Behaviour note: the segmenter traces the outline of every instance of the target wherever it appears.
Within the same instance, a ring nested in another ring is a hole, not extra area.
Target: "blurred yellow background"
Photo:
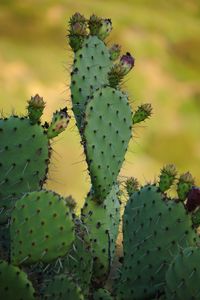
[[[132,140],[119,178],[123,181],[125,177],[132,175],[137,177],[143,182],[153,180],[158,173],[161,166],[166,163],[175,163],[181,172],[190,170],[196,178],[197,184],[200,184],[200,44],[200,2],[193,0],[128,0],[124,1],[60,0],[0,0],[0,108],[4,115],[14,112],[24,115],[26,103],[30,96],[39,93],[47,103],[44,119],[50,120],[52,112],[58,107],[70,106],[69,74],[73,55],[67,43],[67,23],[71,15],[77,11],[88,17],[92,13],[111,18],[113,23],[113,31],[108,40],[109,44],[117,42],[123,46],[123,52],[129,51],[134,55],[136,62],[135,68],[124,81],[123,88],[127,90],[134,110],[140,103],[151,102],[154,108],[153,117],[145,123],[134,128]],[[73,120],[66,132],[54,140],[52,162],[47,186],[64,195],[72,194],[81,205],[89,188],[90,182],[78,133]]]

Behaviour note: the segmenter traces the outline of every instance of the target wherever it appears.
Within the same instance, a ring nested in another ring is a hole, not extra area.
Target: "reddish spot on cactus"
[[[194,211],[199,205],[200,207],[200,188],[195,187],[191,187],[193,188],[189,191],[186,204],[186,207],[189,212]]]

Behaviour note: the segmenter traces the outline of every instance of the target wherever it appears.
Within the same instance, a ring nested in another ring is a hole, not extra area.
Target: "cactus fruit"
[[[200,188],[196,187],[192,187],[192,188],[189,192],[187,198],[186,205],[185,205],[188,211],[191,212],[197,209],[200,205]]]
[[[27,111],[28,109],[28,116],[32,124],[35,124],[39,122],[41,117],[43,113],[43,111],[45,107],[45,102],[44,102],[42,97],[40,97],[37,93],[34,97],[30,97],[32,98],[28,101]]]
[[[123,233],[124,259],[120,278],[118,284],[117,292],[119,295],[119,299],[148,299],[164,289],[164,282],[166,269],[171,260],[178,252],[180,247],[195,246],[198,240],[198,236],[192,226],[191,218],[187,213],[182,202],[177,202],[166,199],[156,186],[152,185],[147,185],[137,192],[133,193],[128,202],[125,209],[123,221]]]
[[[32,300],[36,299],[35,295],[35,291],[33,287],[31,282],[29,280],[26,273],[25,273],[17,267],[7,263],[6,261],[0,260],[0,296],[2,300],[6,299],[9,300],[19,299],[24,300]]]
[[[43,292],[44,296],[43,299],[46,300],[67,300],[65,299],[74,300],[84,300],[84,297],[81,291],[81,290],[75,282],[68,276],[70,275],[58,275],[48,282],[46,287]]]
[[[172,185],[175,179],[177,173],[176,168],[173,164],[169,164],[169,165],[164,166],[161,171],[160,175],[159,184],[160,191],[163,192],[167,191]]]
[[[87,23],[85,17],[79,13],[75,13],[70,19],[69,24],[69,34],[68,36],[69,40],[69,44],[71,47],[75,52],[82,47],[83,42],[85,38],[87,35]]]
[[[82,219],[85,225],[87,226],[90,239],[92,246],[94,261],[94,265],[93,276],[95,281],[99,282],[103,282],[108,276],[112,261],[114,257],[115,251],[115,246],[118,233],[118,229],[120,220],[120,203],[118,197],[118,187],[114,185],[111,191],[102,204],[97,203],[93,200],[92,191],[87,198],[85,204],[82,210]]]
[[[68,251],[74,239],[74,227],[70,211],[63,198],[61,198],[58,194],[48,191],[43,190],[38,192],[32,192],[25,195],[19,200],[18,200],[12,213],[10,229],[11,241],[11,260],[13,264],[28,264],[40,261],[44,262],[48,262],[60,256],[64,256]]]
[[[111,300],[113,299],[110,293],[105,289],[102,288],[98,290],[94,293],[93,299],[94,297],[94,300]]]
[[[200,256],[200,248],[193,247],[189,247],[180,251],[180,254],[177,255],[170,265],[166,273],[166,292],[167,300],[192,300],[190,299],[196,300],[200,300],[200,284],[199,286],[200,278],[200,270],[199,266]]]
[[[194,179],[192,175],[188,172],[181,175],[177,184],[177,193],[180,201],[185,201],[189,192],[194,184]]]
[[[114,61],[118,59],[120,55],[121,50],[121,46],[117,44],[113,44],[110,48],[109,51],[111,60]]]
[[[131,135],[132,123],[131,109],[126,95],[120,91],[109,87],[105,87],[95,92],[87,106],[86,110],[84,136],[86,157],[91,177],[92,184],[97,200],[100,201],[104,199],[111,189],[113,184],[115,184],[118,174],[121,168]]]

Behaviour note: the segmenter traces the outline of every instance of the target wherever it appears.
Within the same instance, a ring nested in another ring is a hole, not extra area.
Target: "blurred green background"
[[[56,109],[66,105],[70,106],[69,74],[73,56],[67,44],[67,23],[71,14],[78,11],[88,16],[93,13],[112,19],[114,29],[107,43],[117,42],[123,45],[123,51],[129,51],[136,57],[136,65],[134,71],[129,74],[125,80],[123,86],[129,93],[133,108],[143,102],[151,102],[154,108],[153,117],[143,125],[138,126],[134,129],[133,136],[121,173],[121,180],[130,175],[136,176],[143,182],[153,180],[163,164],[168,163],[175,163],[182,172],[189,169],[195,176],[198,184],[200,184],[200,45],[200,2],[193,0],[128,0],[124,1],[60,0],[0,0],[0,108],[5,116],[13,111],[19,114],[24,114],[26,103],[30,96],[39,93],[47,103],[44,119],[50,120],[52,112]],[[78,133],[73,120],[67,131],[53,142],[53,154],[47,186],[65,195],[72,194],[81,204],[89,188],[90,182]]]

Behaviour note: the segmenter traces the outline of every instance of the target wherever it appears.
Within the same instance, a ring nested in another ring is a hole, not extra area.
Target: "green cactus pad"
[[[22,196],[26,192],[40,189],[46,178],[48,167],[50,152],[49,142],[43,127],[37,124],[33,125],[28,118],[21,118],[12,116],[7,119],[0,119],[0,223],[5,223],[8,218],[16,200]]]
[[[120,299],[149,299],[164,290],[165,278],[165,273],[172,258],[178,253],[180,248],[196,245],[198,237],[195,231],[192,227],[191,217],[187,214],[182,203],[169,200],[164,198],[163,194],[161,194],[156,186],[147,185],[138,192],[135,192],[129,200],[126,206],[123,222],[124,246],[124,260],[119,281],[119,286],[117,290]]]
[[[105,280],[107,278],[110,268],[112,262],[114,257],[115,251],[115,246],[118,233],[119,224],[120,220],[120,205],[118,197],[118,189],[117,185],[112,188],[110,194],[106,198],[102,204],[99,204],[94,201],[92,195],[88,196],[85,203],[84,207],[82,210],[82,219],[85,225],[87,226],[91,243],[92,243],[93,254],[94,258],[94,269],[93,274],[94,280],[101,281]]]
[[[89,240],[89,235],[85,226],[81,224],[77,224],[76,231],[76,235],[74,243],[73,243],[71,248],[66,256],[62,261],[62,265],[65,272],[65,269],[71,274],[73,278],[76,278],[76,280],[81,289],[82,290],[85,297],[88,297],[89,290],[92,274],[93,262],[93,258],[91,250],[91,244]],[[77,221],[80,222],[80,220]]]
[[[101,87],[106,84],[108,84],[108,80],[107,75],[112,65],[109,51],[103,41],[95,36],[91,36],[86,38],[83,44],[82,48],[75,53],[73,68],[71,76],[71,95],[73,107],[73,111],[76,119],[77,125],[80,131],[85,111],[85,109],[90,97],[97,88]]]
[[[36,299],[35,296],[35,291],[33,287],[31,282],[27,279],[27,274],[25,273],[17,267],[13,266],[2,260],[0,260],[0,296],[2,300],[32,300]]]
[[[120,91],[109,87],[105,87],[95,92],[87,106],[85,119],[84,138],[86,157],[93,187],[97,201],[101,201],[108,194],[116,180],[119,172],[121,168],[131,135],[132,123],[131,110],[129,105],[127,96]]]
[[[0,225],[0,258],[8,260],[9,256],[10,240],[10,238],[9,225],[7,224],[3,225]]]
[[[199,266],[200,256],[200,248],[190,247],[186,248],[179,254],[176,257],[170,265],[166,273],[166,290],[167,300],[198,300],[200,299],[200,270]]]
[[[94,300],[111,300],[113,299],[110,293],[105,289],[102,288],[94,292],[94,297],[93,295]]]
[[[68,299],[71,300],[84,300],[84,297],[81,291],[81,290],[75,282],[67,275],[58,275],[53,278],[47,285],[44,291],[44,300],[64,300]]]
[[[40,261],[44,262],[48,262],[60,256],[64,256],[69,249],[74,239],[74,227],[69,209],[63,198],[53,192],[41,190],[43,191],[29,193],[19,200],[18,200],[12,213],[10,230],[11,240],[11,260],[13,264],[28,264]]]

